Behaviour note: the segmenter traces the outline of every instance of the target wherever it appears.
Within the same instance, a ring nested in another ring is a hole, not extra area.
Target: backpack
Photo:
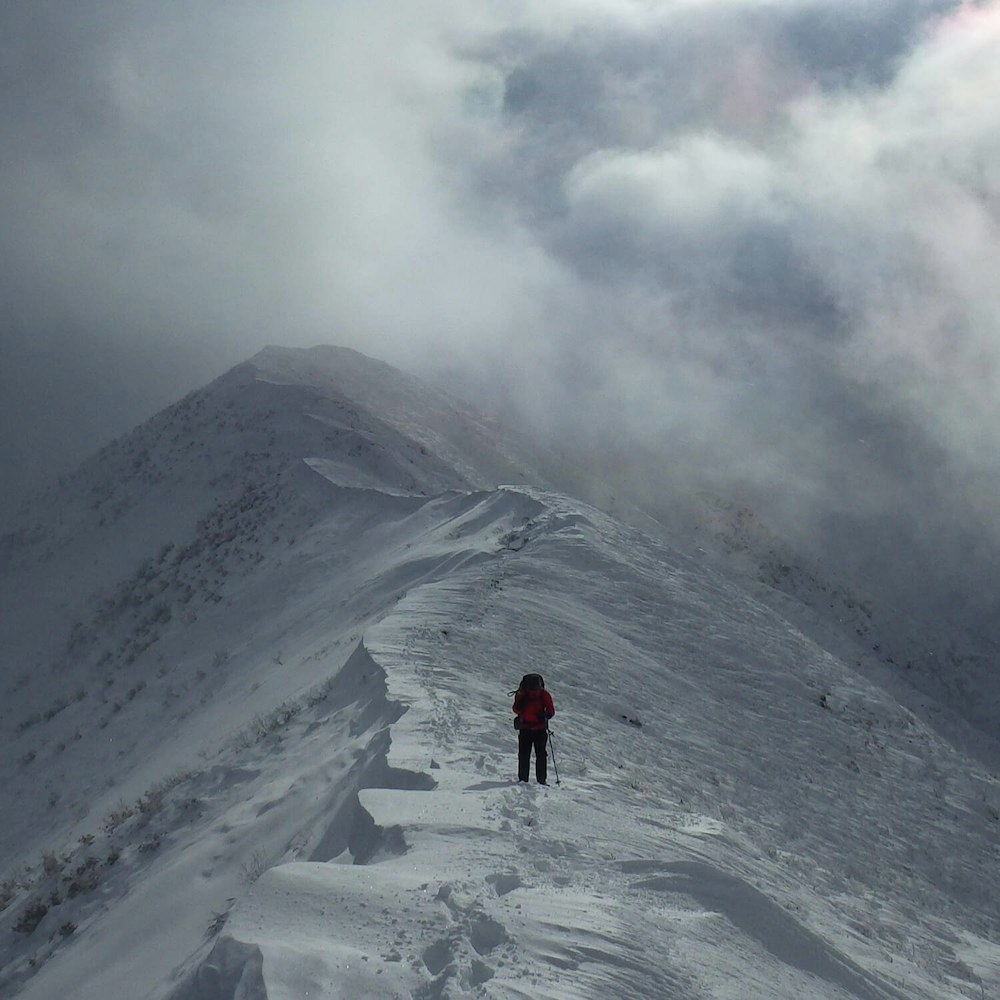
[[[523,676],[519,686],[515,691],[509,693],[515,696],[518,692],[525,691],[542,691],[545,687],[542,675],[538,673],[528,673]],[[521,729],[521,719],[518,715],[514,720],[514,729]]]

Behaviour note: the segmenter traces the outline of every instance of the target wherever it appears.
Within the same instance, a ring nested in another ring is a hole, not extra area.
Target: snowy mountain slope
[[[355,353],[331,348],[317,352],[268,349],[107,447],[27,510],[17,531],[0,541],[0,676],[4,686],[0,726],[20,736],[19,758],[43,752],[45,722],[54,716],[105,721],[156,675],[165,680],[174,633],[208,644],[198,671],[207,670],[228,647],[221,639],[211,639],[204,623],[208,609],[236,599],[277,540],[288,546],[341,496],[331,484],[370,489],[404,498],[488,485],[520,474],[495,448],[500,435],[448,407],[442,395],[428,388],[420,398],[415,380]],[[341,385],[368,399],[379,391],[395,403],[392,419],[412,430],[424,417],[447,460],[339,391]],[[351,517],[368,517],[365,502],[350,500]],[[0,836],[0,844],[9,844],[10,826]]]
[[[85,888],[47,912],[13,955],[20,996],[319,996],[960,997],[999,984],[995,887],[998,786],[894,703],[724,580],[594,511],[551,494],[510,490],[429,499],[402,517],[395,506],[362,538],[337,515],[305,533],[298,569],[281,577],[297,596],[270,622],[259,622],[252,603],[229,612],[254,634],[254,652],[239,652],[241,683],[218,691],[200,721],[180,720],[203,754],[153,808],[99,828],[92,843],[51,847],[56,858],[78,845],[67,871],[111,850],[119,855],[96,905]],[[513,749],[504,689],[526,669],[543,669],[557,698],[560,788],[511,786]],[[216,738],[247,711],[238,690],[259,685],[287,711],[214,748]],[[363,642],[345,634],[330,602],[347,580],[355,602],[374,602]],[[329,547],[349,535],[358,539],[344,577],[329,573]],[[198,943],[231,896],[237,901],[211,941]],[[37,900],[58,889],[66,877],[57,872],[31,890]],[[4,915],[3,932],[31,906],[20,897]],[[30,979],[22,966],[30,954],[41,968]],[[276,657],[292,668],[275,676]]]
[[[330,348],[303,351],[269,348],[111,444],[23,512],[15,531],[3,539],[3,563],[44,582],[51,563],[74,567],[69,579],[64,572],[58,588],[34,587],[30,609],[45,617],[57,601],[69,613],[81,595],[117,579],[158,546],[191,535],[198,519],[209,514],[212,506],[233,500],[310,458],[325,463],[325,472],[335,479],[340,470],[350,479],[344,485],[368,485],[410,493],[432,493],[451,488],[480,488],[522,479],[525,474],[497,450],[498,432],[451,408],[442,395],[426,386],[421,398],[416,380],[346,349]],[[351,392],[368,400],[374,395],[396,404],[373,411],[352,400]],[[433,452],[407,433],[424,425],[423,437],[437,445]],[[368,482],[354,482],[363,469]]]
[[[707,493],[700,494],[699,538],[705,547],[698,550],[718,568],[741,582],[754,594],[839,658],[853,663],[950,738],[1000,767],[995,751],[1000,731],[1000,691],[995,666],[1000,656],[1000,648],[991,636],[941,612],[932,620],[916,618],[858,586],[845,583],[812,564],[762,522],[754,510]]]
[[[473,603],[466,626],[452,626],[446,638],[433,628],[435,613],[455,602],[452,584],[403,602],[405,639],[378,640],[399,616],[385,620],[367,642],[378,660],[432,672],[435,703],[451,710],[455,723],[438,730],[439,758],[460,761],[464,773],[455,783],[467,798],[454,810],[475,815],[466,792],[482,791],[484,814],[497,813],[489,785],[509,771],[509,740],[494,715],[489,683],[480,685],[479,705],[468,706],[470,662],[493,674],[495,648],[511,643],[525,668],[546,670],[564,705],[559,728],[564,777],[574,790],[563,799],[549,792],[538,814],[499,814],[514,823],[516,852],[501,849],[496,873],[541,880],[543,902],[519,896],[523,911],[571,895],[560,917],[566,940],[529,922],[526,949],[538,933],[546,959],[561,959],[578,975],[539,976],[527,996],[752,996],[829,995],[892,996],[895,982],[906,996],[924,995],[907,959],[958,973],[961,966],[927,934],[914,910],[944,914],[961,898],[984,917],[994,905],[973,887],[995,852],[991,778],[955,773],[967,808],[979,813],[976,859],[963,831],[950,841],[939,818],[941,788],[911,777],[918,760],[933,773],[952,751],[892,702],[720,580],[707,579],[699,568],[596,515],[560,503],[548,518],[536,519],[536,538],[505,563],[481,610]],[[722,938],[710,956],[686,939],[691,913],[653,900],[678,889],[683,872],[692,896],[728,917],[779,962],[745,965],[748,942]],[[859,934],[879,941],[883,986],[848,971]],[[623,923],[610,943],[606,922],[593,963],[580,946],[593,929],[583,915],[597,911]],[[692,956],[692,968],[662,960],[650,924]],[[362,799],[379,819],[379,807],[408,814],[397,796],[366,792]],[[434,838],[425,821],[407,829],[407,840]],[[771,906],[777,885],[789,894],[777,898],[803,920]],[[419,725],[413,709],[394,728],[394,733]],[[823,899],[848,904],[837,914],[818,904]],[[975,928],[985,940],[994,915]],[[738,977],[739,986],[727,993],[726,976]],[[940,981],[926,995],[948,995]],[[490,890],[477,887],[482,906]]]
[[[206,543],[206,521],[226,519],[253,494],[259,501],[288,471],[300,471],[303,460],[334,482],[392,492],[432,494],[444,489],[490,488],[500,482],[533,482],[573,493],[745,580],[761,597],[838,655],[870,664],[898,693],[913,684],[926,696],[909,702],[951,734],[964,728],[955,711],[995,737],[1000,695],[995,676],[996,644],[951,621],[917,622],[869,596],[856,596],[864,587],[832,582],[761,524],[750,509],[703,495],[650,502],[630,497],[625,483],[611,488],[578,464],[525,443],[436,389],[389,366],[346,349],[319,347],[306,350],[269,348],[108,447],[24,511],[17,530],[0,540],[0,599],[11,612],[0,618],[3,675],[22,679],[75,653],[64,632],[47,626],[53,617],[72,623],[78,640],[95,614],[94,593],[111,602],[145,562],[158,562],[166,548]],[[52,711],[48,703],[10,707],[21,718]]]
[[[996,869],[1000,797],[995,776],[939,736],[849,659],[835,656],[740,586],[693,559],[570,498],[526,487],[474,489],[503,472],[510,449],[481,440],[477,422],[427,403],[429,430],[420,431],[420,395],[409,381],[383,413],[375,389],[391,373],[349,356],[357,400],[295,368],[295,356],[264,354],[116,444],[33,510],[38,526],[5,543],[4,596],[19,612],[4,619],[4,819],[0,839],[0,996],[217,1000],[240,997],[976,997],[1000,990]],[[559,787],[514,786],[508,689],[528,669],[542,670],[555,696]],[[29,656],[17,680],[13,648]]]
[[[207,603],[193,623],[168,621],[156,642],[136,657],[135,671],[147,668],[133,695],[87,719],[91,696],[20,732],[13,746],[34,748],[17,761],[6,787],[20,807],[5,826],[6,858],[36,863],[33,872],[7,880],[23,907],[10,898],[1,934],[21,925],[8,971],[18,983],[48,930],[76,924],[80,935],[95,906],[105,907],[107,890],[127,892],[146,878],[149,860],[169,855],[175,845],[187,877],[175,883],[185,907],[203,882],[204,903],[177,925],[186,947],[172,952],[161,935],[149,935],[149,947],[170,959],[162,974],[198,943],[207,923],[239,886],[240,871],[258,855],[310,857],[333,842],[325,830],[342,811],[353,823],[353,783],[370,779],[386,738],[385,725],[399,710],[377,695],[376,669],[360,672],[374,686],[371,698],[360,698],[355,684],[359,637],[411,585],[481,557],[476,541],[436,552],[410,550],[428,521],[450,534],[476,506],[475,495],[451,494],[429,501],[327,486],[332,501],[326,517],[305,530],[291,547],[284,538],[273,543],[251,576],[225,583],[225,600]],[[291,725],[297,733],[312,725],[306,747],[286,753],[281,739]],[[25,934],[24,914],[41,905],[49,907],[40,926]],[[265,821],[248,823],[250,815],[268,812],[268,802],[281,802],[283,808]],[[125,905],[125,926],[130,936],[141,921]],[[155,967],[155,960],[133,947],[139,968]],[[503,531],[504,516],[496,511],[488,526]],[[59,831],[39,844],[39,829]],[[210,846],[223,861],[204,858]]]

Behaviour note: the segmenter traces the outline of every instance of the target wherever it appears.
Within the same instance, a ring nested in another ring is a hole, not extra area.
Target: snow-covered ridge
[[[40,500],[22,535],[7,542],[3,595],[24,613],[4,622],[3,786],[9,796],[0,841],[0,997],[217,1000],[241,997],[733,997],[828,997],[956,999],[1000,990],[996,869],[1000,795],[996,777],[939,735],[869,674],[733,579],[582,502],[536,486],[472,489],[468,476],[368,400],[270,376],[253,363],[189,398],[85,466],[62,494]],[[516,786],[508,692],[525,671],[542,671],[556,699],[555,750],[561,787]],[[483,479],[504,472],[484,451]]]
[[[252,494],[261,497],[305,463],[333,483],[406,495],[433,495],[447,489],[491,488],[501,482],[584,487],[563,463],[535,453],[447,395],[389,366],[344,348],[269,348],[110,445],[26,511],[14,533],[0,539],[0,571],[0,597],[13,612],[0,621],[0,646],[15,677],[56,663],[66,656],[67,634],[47,627],[53,617],[84,625],[94,613],[93,594],[104,600],[168,545],[180,549],[196,540],[202,520]],[[835,653],[868,666],[894,684],[912,684],[932,700],[928,707],[951,732],[961,725],[943,720],[955,710],[995,737],[1000,697],[992,666],[999,652],[994,644],[948,621],[916,622],[861,592],[863,588],[830,580],[763,527],[748,509],[702,496],[693,521],[675,540],[734,574]],[[663,538],[673,536],[633,503],[591,483],[588,493],[605,497],[625,519]]]
[[[366,648],[385,671],[390,697],[409,707],[392,726],[387,762],[401,774],[425,774],[434,788],[411,781],[362,790],[360,800],[378,827],[395,827],[398,847],[365,869],[294,864],[268,873],[233,912],[224,938],[272,974],[271,988],[292,995],[418,996],[429,988],[443,994],[566,996],[715,996],[734,975],[756,996],[907,997],[957,995],[992,966],[965,965],[970,956],[985,957],[996,910],[975,877],[990,856],[997,788],[984,774],[963,776],[950,770],[951,751],[918,721],[720,579],[702,579],[687,562],[598,513],[557,496],[529,492],[542,507],[504,539],[496,557],[412,590],[366,637]],[[557,758],[566,787],[542,793],[510,786],[511,739],[497,693],[527,669],[543,669],[558,697]],[[982,817],[977,862],[962,832],[954,842],[927,789],[907,788],[917,759]],[[954,915],[960,898],[974,915],[959,952],[948,952],[911,908]],[[714,608],[718,632],[699,635],[700,655],[676,647],[701,608]],[[771,633],[766,652],[733,649],[731,639]],[[514,647],[526,658],[517,664],[496,663],[495,650]],[[658,940],[686,942],[666,960]],[[963,864],[941,868],[943,858],[961,856]],[[299,959],[303,947],[314,957],[306,970]],[[651,641],[650,624],[658,619],[660,642]]]
[[[309,365],[299,356],[300,378],[281,384],[263,381],[256,363],[240,366],[104,449],[26,511],[18,529],[0,541],[0,602],[9,611],[0,621],[0,672],[7,682],[7,697],[0,711],[0,723],[20,727],[24,719],[49,712],[58,699],[30,679],[49,672],[63,675],[61,686],[70,686],[97,623],[143,608],[146,621],[137,620],[124,648],[99,651],[107,664],[131,667],[135,651],[179,612],[188,620],[202,602],[224,600],[225,583],[250,573],[276,539],[291,540],[321,514],[335,492],[326,482],[405,496],[427,496],[488,482],[493,471],[484,459],[474,482],[458,470],[490,454],[483,442],[472,442],[469,453],[452,464],[329,386],[322,390],[308,382]],[[365,375],[356,359],[348,380],[359,391]],[[388,382],[377,363],[363,359],[363,367],[378,372],[382,387]],[[417,402],[410,401],[411,419],[416,419]]]
[[[204,863],[201,846],[212,843],[224,860],[192,918],[202,922],[231,895],[242,868],[277,859],[331,857],[347,849],[349,860],[362,861],[378,849],[370,818],[332,809],[331,802],[349,802],[359,782],[395,780],[396,769],[375,767],[388,748],[387,721],[399,712],[383,694],[368,708],[358,701],[359,671],[367,677],[381,674],[358,643],[365,624],[385,614],[406,588],[450,573],[489,555],[536,504],[505,492],[481,495],[455,493],[419,500],[327,487],[337,502],[290,547],[253,564],[256,583],[226,581],[223,600],[210,602],[186,628],[169,621],[151,647],[138,651],[133,664],[162,663],[122,704],[108,707],[95,732],[82,731],[70,753],[50,747],[53,729],[62,736],[79,724],[89,696],[21,730],[20,741],[36,737],[34,756],[23,760],[13,782],[21,791],[23,814],[4,834],[12,844],[22,830],[23,858],[31,870],[8,868],[4,918],[0,927],[18,946],[8,957],[4,980],[10,988],[24,979],[29,958],[36,964],[76,942],[93,915],[92,892],[128,893],[133,877],[145,880],[151,859],[171,856],[171,870]],[[37,845],[38,817],[58,805],[64,815],[80,814],[64,830]],[[287,810],[270,836],[259,822],[246,822],[275,794]],[[36,782],[40,772],[61,792],[59,803],[46,803]],[[197,650],[186,643],[202,629],[223,645]],[[318,801],[301,801],[303,781],[310,786],[330,784]],[[201,933],[182,921],[178,933],[193,947]],[[186,954],[166,949],[165,976]],[[248,811],[229,797],[248,795],[256,804]],[[283,740],[304,739],[301,749],[286,752]],[[98,632],[117,629],[111,621],[96,627]],[[138,953],[136,969],[153,960]]]

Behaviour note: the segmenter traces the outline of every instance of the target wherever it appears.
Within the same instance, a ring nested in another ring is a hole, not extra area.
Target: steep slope
[[[995,740],[1000,734],[1000,690],[993,666],[1000,651],[993,640],[945,618],[916,621],[867,592],[863,580],[845,584],[809,564],[743,506],[703,494],[669,498],[631,497],[627,483],[607,484],[576,462],[527,444],[443,392],[389,366],[344,348],[320,347],[303,350],[271,347],[109,446],[24,511],[15,531],[0,539],[0,600],[9,613],[0,618],[0,677],[7,678],[7,698],[0,712],[21,720],[52,712],[58,698],[33,699],[29,678],[76,660],[100,605],[106,610],[159,562],[192,546],[217,545],[224,524],[265,514],[270,531],[295,533],[287,511],[299,508],[298,489],[305,489],[305,507],[314,503],[314,487],[297,478],[306,464],[335,484],[430,496],[445,489],[490,488],[501,482],[544,485],[574,494],[714,565],[744,584],[836,656],[862,664],[916,711],[963,744],[982,742],[964,723],[969,720]],[[214,601],[219,591],[207,577],[184,584]],[[73,627],[52,629],[54,618]],[[156,622],[137,626],[152,633]]]
[[[313,351],[267,350],[110,445],[29,508],[18,530],[0,541],[0,682],[0,731],[16,741],[6,778],[25,794],[32,782],[18,763],[51,753],[46,723],[58,714],[71,729],[70,742],[99,740],[110,754],[116,714],[150,683],[190,691],[200,672],[216,673],[213,665],[229,657],[231,642],[214,623],[213,610],[245,598],[263,563],[287,563],[298,536],[334,508],[354,525],[377,519],[383,506],[449,490],[466,490],[523,477],[496,445],[502,435],[455,410],[442,394],[355,352],[332,348]],[[195,679],[177,676],[171,665],[179,635],[184,649],[204,643]],[[46,769],[47,795],[64,797],[77,784],[71,764]],[[25,846],[17,821],[0,830],[0,849]],[[374,507],[354,493],[343,504],[344,488],[378,491]],[[385,412],[375,413],[345,393],[367,400],[386,398]]]
[[[262,569],[261,589],[291,597],[264,616],[250,594],[227,613],[254,636],[226,665],[229,675],[202,710],[177,721],[201,752],[187,770],[55,840],[30,892],[21,892],[3,916],[9,983],[22,996],[218,998],[304,996],[760,997],[957,998],[1000,987],[995,868],[1000,792],[995,779],[955,753],[914,717],[744,593],[684,557],[574,501],[524,489],[441,496],[401,508],[393,497],[362,533],[339,509],[302,534],[293,567]],[[558,788],[512,785],[513,745],[505,689],[526,669],[542,669],[556,697]],[[241,717],[254,686],[275,708],[229,740],[218,738]],[[26,934],[25,924],[52,893],[63,894]]]
[[[502,452],[500,431],[460,411],[439,392],[392,368],[343,348],[321,348],[305,351],[269,348],[111,444],[23,511],[14,531],[0,542],[4,569],[16,571],[18,588],[26,577],[31,599],[23,610],[45,622],[54,606],[69,615],[93,589],[111,585],[169,541],[177,545],[195,536],[199,519],[298,468],[304,460],[315,464],[331,480],[349,486],[370,486],[395,493],[430,494],[453,488],[470,489],[541,477],[528,474]],[[50,584],[47,573],[55,560],[64,571],[57,587]],[[7,619],[22,633],[22,613]],[[12,636],[3,635],[4,649],[11,646]]]
[[[760,519],[754,509],[702,492],[698,524],[703,556],[712,556],[714,565],[791,621],[817,643],[885,687],[948,738],[1000,768],[995,742],[1000,736],[1000,685],[995,668],[1000,649],[994,636],[940,610],[933,619],[917,618],[879,597],[875,587],[866,589],[863,582],[848,584],[804,558]]]

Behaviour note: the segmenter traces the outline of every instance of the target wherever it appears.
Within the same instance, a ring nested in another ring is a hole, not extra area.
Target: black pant
[[[547,778],[547,759],[546,746],[548,733],[544,730],[521,729],[518,733],[519,750],[518,757],[518,774],[519,780],[525,782],[529,780],[531,752],[534,748],[536,779],[540,783],[545,783]]]

